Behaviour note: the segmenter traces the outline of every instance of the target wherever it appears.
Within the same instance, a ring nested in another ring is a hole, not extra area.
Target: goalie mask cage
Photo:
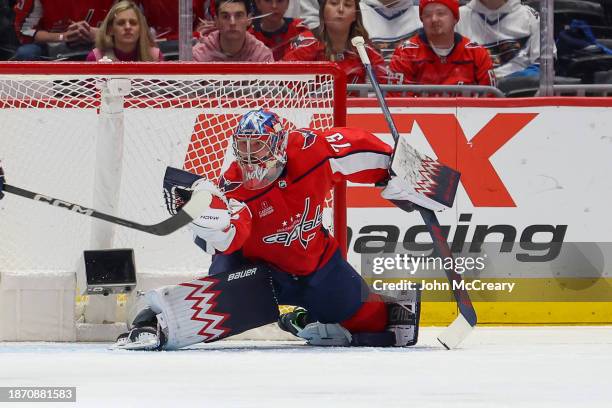
[[[272,109],[283,119],[287,127],[309,127],[320,129],[346,125],[346,79],[334,65],[323,63],[288,64],[102,63],[2,63],[0,69],[0,159],[5,170],[7,183],[144,224],[152,224],[168,217],[162,190],[163,175],[167,166],[182,168],[217,181],[222,171],[229,138],[241,115],[248,110],[264,107]],[[180,272],[196,275],[205,275],[211,258],[193,244],[191,234],[186,227],[166,237],[154,236],[8,194],[0,203],[0,274],[76,274],[79,295],[85,286],[80,271],[84,249],[134,248],[137,273],[166,274]],[[345,185],[330,190],[323,221],[346,249],[346,218]],[[36,339],[36,333],[19,340]]]

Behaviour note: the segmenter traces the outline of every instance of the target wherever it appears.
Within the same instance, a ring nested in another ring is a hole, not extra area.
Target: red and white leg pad
[[[165,342],[161,348],[165,350],[173,350],[203,342],[211,342],[277,321],[279,312],[269,273],[266,267],[254,266],[236,271],[226,272],[180,284],[167,286],[147,292],[145,296],[145,302],[157,319],[158,332],[162,334]],[[123,346],[118,348],[134,348],[134,346]]]

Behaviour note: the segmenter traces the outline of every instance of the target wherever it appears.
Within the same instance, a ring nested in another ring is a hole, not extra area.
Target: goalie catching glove
[[[237,218],[240,211],[244,210],[249,211],[247,205],[234,199],[227,200],[221,191],[212,183],[205,179],[200,179],[195,182],[192,187],[194,193],[198,191],[205,191],[211,193],[214,197],[210,208],[189,224],[189,227],[196,237],[196,243],[204,249],[208,254],[213,254],[217,251],[225,251],[230,245],[236,233],[235,227],[231,224],[231,220]],[[197,242],[200,240],[204,242]]]

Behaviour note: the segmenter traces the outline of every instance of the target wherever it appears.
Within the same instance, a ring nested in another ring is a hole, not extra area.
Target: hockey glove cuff
[[[420,206],[435,211],[440,211],[446,209],[447,207],[428,197],[422,191],[418,191],[405,180],[397,176],[393,176],[389,180],[387,185],[381,193],[382,197],[390,201],[398,207],[409,212],[414,210],[415,205]]]
[[[244,203],[234,199],[227,200],[223,193],[213,184],[209,180],[202,179],[195,182],[193,186],[193,191],[195,192],[203,190],[209,192],[218,198],[216,205],[224,206],[226,208],[211,208],[204,213],[189,224],[189,228],[191,229],[195,236],[206,242],[204,246],[197,244],[204,248],[207,253],[213,254],[217,251],[223,252],[229,248],[236,234],[236,227],[230,223],[233,220],[237,220],[245,210],[250,213],[248,206]]]
[[[236,232],[235,226],[231,225],[231,221],[234,217],[229,209],[223,209],[211,208],[190,223],[189,227],[195,236],[198,237],[206,242],[206,252],[212,254],[216,251],[225,251],[231,244]]]
[[[200,191],[206,191],[222,200],[227,206],[227,200],[225,196],[218,186],[209,180],[204,178],[202,178],[195,181],[192,186],[193,193]]]

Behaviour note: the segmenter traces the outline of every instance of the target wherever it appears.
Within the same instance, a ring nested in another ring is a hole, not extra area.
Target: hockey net
[[[152,224],[168,217],[162,192],[162,181],[166,166],[182,168],[216,181],[221,174],[231,133],[244,111],[263,107],[272,109],[284,120],[287,127],[308,127],[323,129],[344,124],[344,81],[333,66],[317,64],[300,65],[216,64],[8,64],[0,64],[0,159],[5,170],[7,183],[145,224]],[[0,202],[0,271],[73,271],[82,261],[83,249],[134,248],[137,272],[162,274],[179,271],[201,275],[205,273],[211,259],[194,245],[190,233],[186,228],[163,238],[112,225],[11,195]],[[345,207],[342,191],[330,191],[324,214],[324,223],[341,242],[345,242],[346,225],[341,214]]]

